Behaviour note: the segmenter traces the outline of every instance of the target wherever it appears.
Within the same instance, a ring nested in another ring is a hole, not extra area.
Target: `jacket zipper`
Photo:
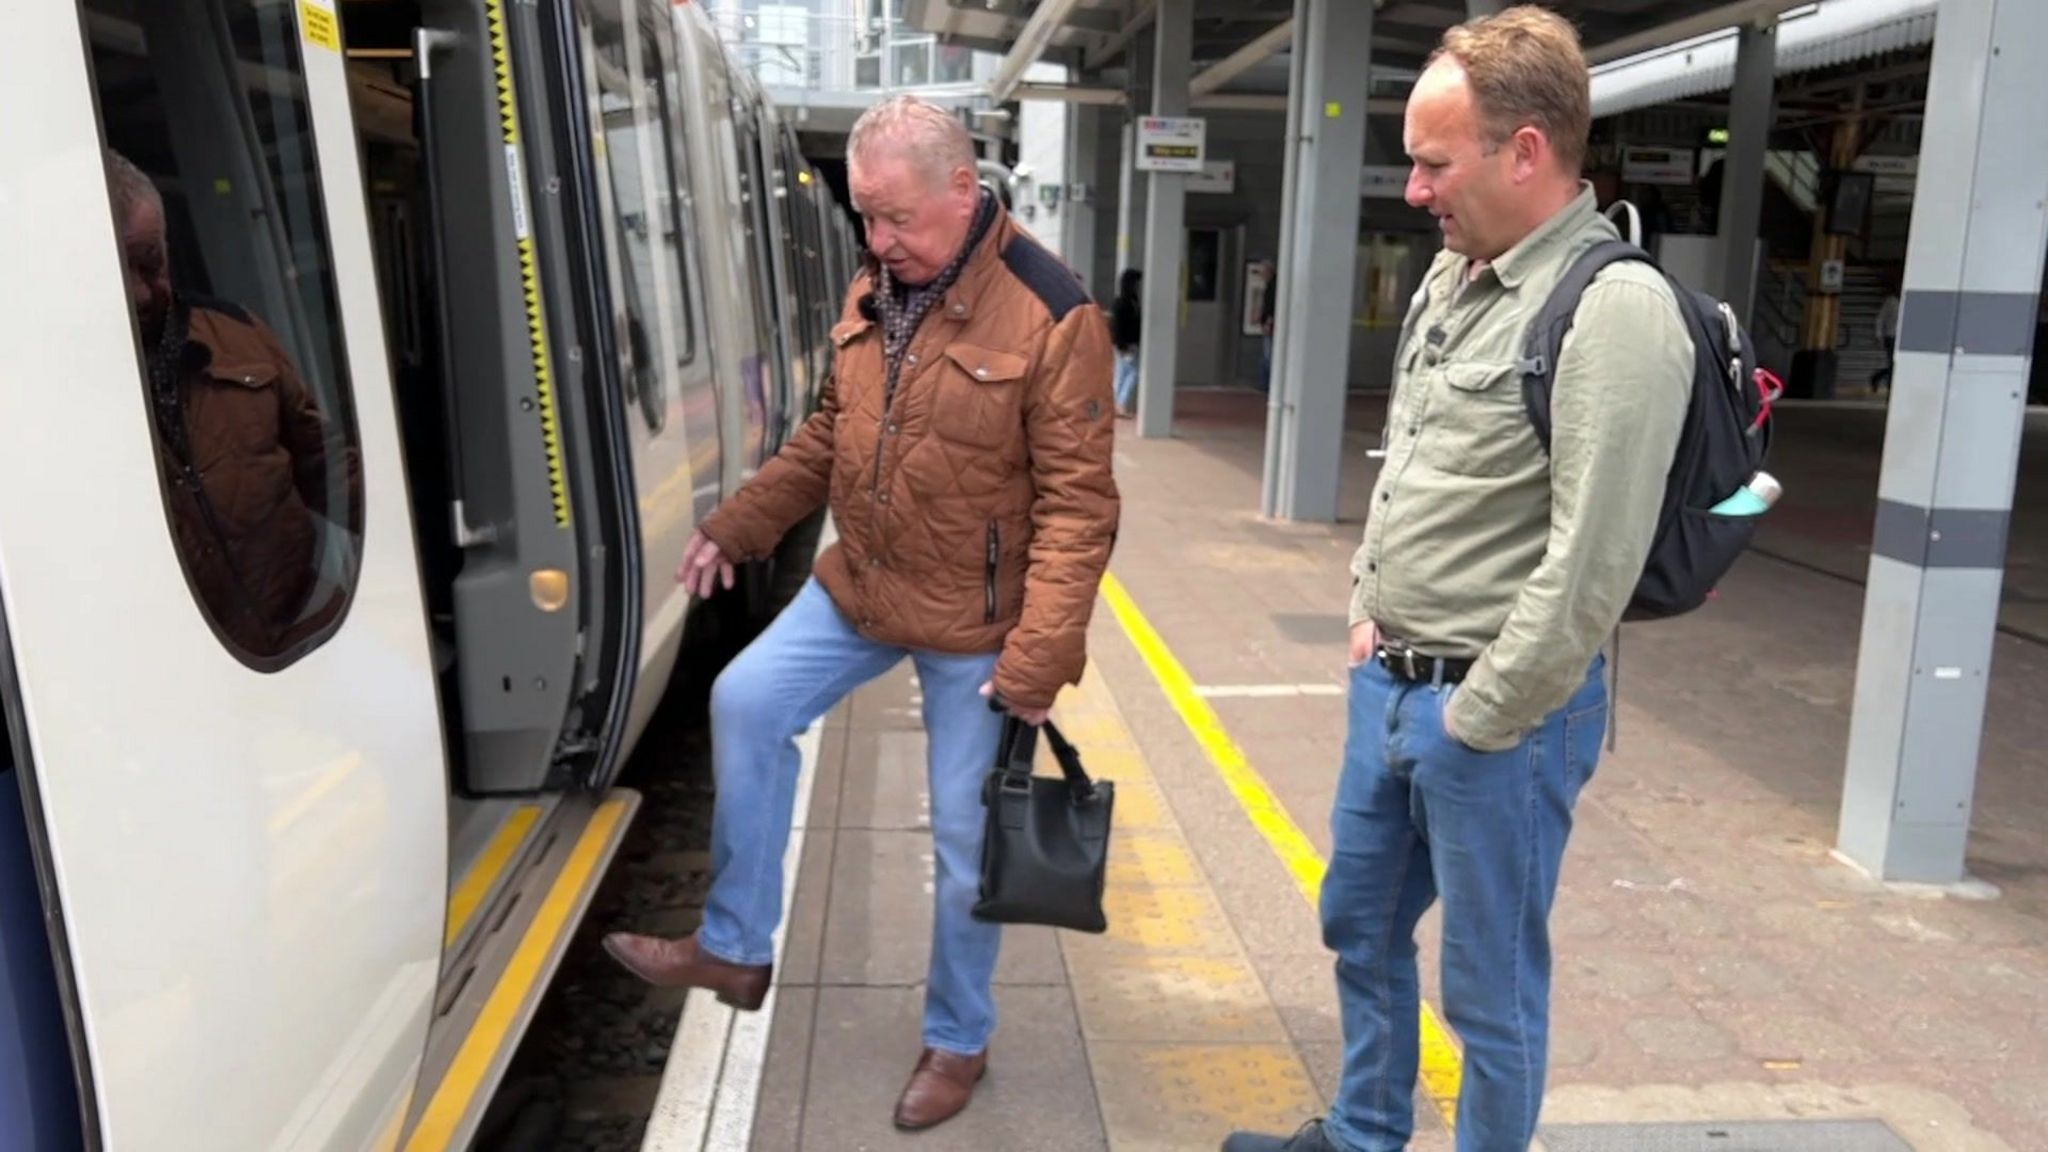
[[[997,575],[1000,552],[999,528],[995,520],[991,520],[988,525],[985,576],[985,624],[993,624],[996,618],[997,606]]]

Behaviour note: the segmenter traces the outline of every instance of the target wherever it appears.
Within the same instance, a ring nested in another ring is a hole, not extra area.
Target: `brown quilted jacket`
[[[1105,322],[1071,272],[1005,215],[998,215],[944,299],[933,306],[910,343],[893,397],[886,406],[883,340],[867,272],[856,278],[832,336],[836,361],[820,407],[773,460],[702,525],[703,532],[733,561],[766,557],[786,531],[828,499],[840,539],[817,560],[817,578],[861,635],[884,644],[954,653],[1000,652],[994,678],[996,693],[1017,706],[1044,707],[1083,673],[1087,625],[1118,527],[1120,500],[1112,474],[1112,352]]]
[[[249,657],[260,663],[283,655],[330,622],[346,603],[333,584],[320,585],[323,531],[360,535],[362,504],[361,464],[338,417],[323,412],[277,337],[261,320],[233,305],[209,301],[192,306],[179,374],[189,459],[160,434],[157,451],[175,542],[193,586],[212,621]]]

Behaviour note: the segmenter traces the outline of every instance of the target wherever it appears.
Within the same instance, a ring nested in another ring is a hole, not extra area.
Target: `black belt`
[[[1411,682],[1436,684],[1461,682],[1468,674],[1476,661],[1472,659],[1435,657],[1419,652],[1411,645],[1402,642],[1382,641],[1375,651],[1376,660],[1394,676]]]

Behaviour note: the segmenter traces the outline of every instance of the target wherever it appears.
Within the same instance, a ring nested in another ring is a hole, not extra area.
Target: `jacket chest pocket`
[[[998,449],[1021,437],[1021,393],[1028,360],[1021,356],[957,342],[946,347],[942,362],[935,367],[936,380],[932,395],[931,428],[941,439],[981,449]]]
[[[210,471],[225,463],[244,473],[283,448],[277,366],[258,363],[216,369],[209,373],[207,386],[193,394],[189,424],[195,465],[202,471]]]
[[[1506,475],[1523,462],[1534,437],[1524,407],[1515,363],[1457,362],[1444,365],[1432,385],[1430,410],[1425,415],[1425,434],[1419,450],[1426,464],[1440,471],[1458,475],[1492,477]]]

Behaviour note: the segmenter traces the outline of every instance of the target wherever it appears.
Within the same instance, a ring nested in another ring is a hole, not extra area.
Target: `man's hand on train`
[[[1003,708],[1011,715],[1034,727],[1043,725],[1049,717],[1051,709],[1021,707],[1005,702]],[[980,694],[985,698],[993,698],[993,682],[989,681],[981,687]]]
[[[1372,658],[1377,645],[1377,636],[1376,623],[1371,620],[1363,620],[1351,628],[1349,646],[1349,666],[1355,668]]]
[[[686,546],[676,579],[695,595],[701,598],[710,596],[719,585],[728,590],[733,587],[735,575],[734,565],[724,557],[719,546],[700,532],[693,532]]]

